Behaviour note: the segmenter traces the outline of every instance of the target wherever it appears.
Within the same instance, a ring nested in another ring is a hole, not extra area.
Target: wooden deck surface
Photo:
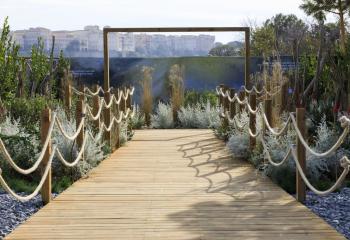
[[[118,150],[90,173],[88,178],[78,181],[9,235],[6,239],[162,239],[166,240],[175,239],[299,239],[324,239],[345,239],[332,228],[268,179],[256,173],[255,169],[246,162],[231,158],[224,147],[224,143],[216,138],[210,130],[141,130],[136,132],[132,141]]]

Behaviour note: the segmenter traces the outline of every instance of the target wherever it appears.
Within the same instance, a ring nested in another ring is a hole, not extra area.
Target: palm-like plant
[[[350,0],[303,0],[303,4],[299,7],[307,14],[314,17],[320,21],[324,21],[326,18],[326,13],[331,13],[336,15],[339,17],[340,39],[340,46],[343,52],[345,53],[346,42],[347,40],[346,27],[346,23],[345,16],[350,13]]]

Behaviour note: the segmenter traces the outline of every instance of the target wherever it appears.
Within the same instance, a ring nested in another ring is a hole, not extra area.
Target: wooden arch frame
[[[110,86],[109,61],[108,33],[117,32],[244,32],[245,34],[245,86],[250,89],[250,31],[250,27],[193,27],[189,28],[185,27],[176,27],[166,28],[168,27],[160,28],[108,28],[103,28],[103,34],[104,56],[104,90],[108,90]]]

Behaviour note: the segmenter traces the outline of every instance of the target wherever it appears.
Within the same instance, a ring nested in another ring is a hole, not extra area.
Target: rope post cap
[[[347,156],[343,156],[340,160],[340,164],[344,169],[349,171],[350,169],[350,161],[348,157]]]
[[[339,122],[341,123],[341,127],[345,128],[350,126],[350,119],[345,116],[343,116],[339,118]]]

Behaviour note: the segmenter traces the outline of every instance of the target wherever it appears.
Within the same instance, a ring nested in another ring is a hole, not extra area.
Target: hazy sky
[[[25,29],[39,26],[49,28],[53,30],[72,30],[81,29],[86,25],[98,25],[101,27],[108,25],[114,27],[154,27],[203,26],[239,26],[246,25],[249,19],[260,23],[264,20],[278,13],[293,13],[302,18],[307,18],[299,8],[301,0],[198,0],[84,0],[0,0],[0,18],[2,22],[5,16],[9,16],[10,25],[12,30]],[[241,35],[227,34],[217,34],[217,41],[228,41],[241,38]]]

